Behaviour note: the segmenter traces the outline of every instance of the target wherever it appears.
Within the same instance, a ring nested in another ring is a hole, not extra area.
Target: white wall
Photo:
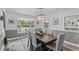
[[[79,45],[79,31],[69,31],[64,29],[64,17],[66,16],[79,15],[79,8],[75,9],[71,9],[67,10],[58,10],[60,11],[51,12],[50,16],[49,14],[48,16],[50,23],[49,28],[55,30],[59,30],[64,31],[62,32],[67,34],[65,38],[66,41]],[[54,17],[58,17],[59,19],[59,24],[57,25],[53,25],[52,22],[52,18]]]
[[[46,16],[45,20],[48,20],[49,22],[49,29],[60,30],[64,30],[64,17],[67,16],[75,15],[79,15],[79,9],[78,8],[76,9],[68,9],[64,10],[66,9],[62,10],[63,9],[59,10],[53,12],[53,10],[50,15]],[[7,12],[7,16],[6,25],[6,30],[13,30],[17,29],[16,24],[16,20],[18,17],[25,18],[29,18],[29,16],[27,15],[15,13],[9,12]],[[52,18],[54,17],[58,17],[59,19],[59,24],[57,25],[53,25],[52,22]],[[44,21],[42,20],[40,21],[39,19],[39,24],[35,26],[37,27],[35,28],[44,28]],[[8,24],[8,19],[12,19],[15,20],[15,25]],[[34,18],[35,17],[30,16],[30,18]],[[35,20],[36,20],[37,19],[35,19]]]
[[[49,29],[50,28],[51,29],[52,28],[54,30],[64,30],[64,17],[66,16],[79,15],[79,9],[78,8],[76,9],[71,9],[67,10],[69,9],[65,10],[66,9],[62,10],[58,10],[54,12],[50,12],[52,13],[48,16],[50,23]],[[52,22],[52,18],[54,17],[58,17],[59,19],[59,24],[57,25],[53,25]]]
[[[35,19],[34,16],[33,16],[22,14],[11,12],[6,12],[6,30],[16,30],[17,28],[17,22],[16,24],[17,18],[25,18],[28,19],[26,18]],[[15,24],[9,24],[9,20],[14,20],[15,22]]]
[[[35,21],[36,26],[35,24],[35,28],[44,28],[44,20],[37,20],[34,16],[29,15],[25,14],[15,13],[17,12],[13,13],[15,12],[8,12],[10,11],[6,12],[6,30],[16,30],[17,28],[17,23],[16,22],[17,18],[28,18],[36,20]],[[11,20],[11,19],[15,21],[15,24],[8,24],[8,21]],[[36,22],[37,21],[40,23],[38,24],[36,24]]]

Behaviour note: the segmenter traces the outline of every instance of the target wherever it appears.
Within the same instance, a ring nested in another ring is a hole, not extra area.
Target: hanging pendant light
[[[39,10],[39,14],[37,15],[37,19],[40,20],[44,20],[44,13],[43,15],[42,10],[45,8],[38,8]]]

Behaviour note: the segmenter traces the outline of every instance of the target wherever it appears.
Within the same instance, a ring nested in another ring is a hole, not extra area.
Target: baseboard
[[[26,38],[26,36],[20,36],[22,37],[17,37],[6,39],[9,40],[14,40],[24,38]]]
[[[64,43],[63,47],[69,50],[70,51],[79,51],[79,45],[66,41],[64,41]]]

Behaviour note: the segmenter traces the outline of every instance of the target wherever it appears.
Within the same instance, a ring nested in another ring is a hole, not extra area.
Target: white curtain
[[[3,40],[5,36],[5,33],[3,25],[3,21],[0,20],[0,51],[3,45]]]
[[[3,45],[3,40],[5,36],[4,25],[3,24],[3,20],[0,19],[0,51],[2,49]],[[0,17],[3,16],[3,12],[1,11],[4,9],[0,9]]]

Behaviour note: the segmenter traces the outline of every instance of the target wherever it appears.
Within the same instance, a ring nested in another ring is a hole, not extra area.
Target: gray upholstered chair
[[[36,34],[32,32],[31,33],[31,39],[33,47],[37,50],[38,50],[38,47],[42,47],[41,46],[40,42],[38,45],[36,38]]]
[[[51,50],[58,51],[62,51],[63,47],[63,45],[65,34],[61,33],[62,34],[58,34],[57,39],[57,40],[47,45],[46,46]]]
[[[54,35],[53,34],[53,30],[51,29],[47,29],[47,33]]]
[[[30,32],[29,32],[26,34],[28,39],[28,43],[27,46],[29,50],[33,50],[31,48],[31,39]]]

